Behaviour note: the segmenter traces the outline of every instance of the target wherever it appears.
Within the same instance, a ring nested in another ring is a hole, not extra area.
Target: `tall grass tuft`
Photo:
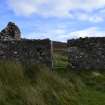
[[[49,69],[42,65],[41,67],[40,65],[24,66],[23,65],[10,61],[4,61],[0,62],[0,105],[70,105],[78,105],[76,97],[77,95],[75,91],[73,89],[73,84],[71,83],[66,79],[62,78],[55,72],[50,71]]]

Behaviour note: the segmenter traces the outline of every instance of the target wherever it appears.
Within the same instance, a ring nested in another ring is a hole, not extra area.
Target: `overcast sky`
[[[27,38],[32,38],[30,39],[36,38],[41,39],[45,38],[49,38],[53,40],[61,41],[65,41],[68,39],[82,37],[104,36],[105,36],[105,0],[0,0],[0,29],[4,28],[10,20],[16,23],[20,28],[22,33],[22,37]]]

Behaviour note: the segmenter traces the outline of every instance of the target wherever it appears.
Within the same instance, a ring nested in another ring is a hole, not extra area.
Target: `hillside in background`
[[[54,61],[54,70],[52,71],[47,68],[43,65],[40,65],[24,66],[11,61],[4,61],[0,62],[0,105],[105,105],[105,71],[98,71],[100,70],[92,71],[94,70],[86,71],[83,70],[79,71],[74,71],[69,68],[67,68],[68,61],[67,56],[67,51],[66,44],[56,43],[55,42],[54,49],[53,57]],[[65,47],[60,47],[63,46]]]

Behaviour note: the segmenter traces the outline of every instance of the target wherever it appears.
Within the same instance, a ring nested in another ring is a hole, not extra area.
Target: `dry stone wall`
[[[21,36],[21,32],[19,28],[15,23],[11,22],[9,22],[5,28],[0,32],[0,60],[11,60],[28,65],[35,64],[44,64],[50,68],[52,68],[52,45],[50,40],[49,39],[41,40],[36,40],[22,39]]]
[[[49,39],[41,40],[29,40],[23,39],[19,41],[13,41],[15,40],[9,41],[4,41],[0,40],[0,60],[14,60],[18,62],[20,62],[26,64],[44,64],[51,68],[52,66],[52,61],[51,46],[51,41]]]
[[[79,69],[85,69],[89,70],[98,69],[105,69],[105,37],[96,37],[91,38],[84,38],[69,40],[68,43],[68,55],[69,65],[73,68],[78,70]]]

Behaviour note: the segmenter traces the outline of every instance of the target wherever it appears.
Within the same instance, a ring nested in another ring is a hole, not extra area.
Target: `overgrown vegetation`
[[[69,103],[72,103],[72,105],[76,105],[78,104],[76,100],[77,94],[73,89],[73,87],[71,83],[66,79],[60,77],[56,72],[52,72],[48,70],[45,66],[40,66],[44,69],[39,68],[41,67],[39,66],[34,65],[30,67],[23,67],[22,65],[14,63],[15,62],[0,62],[0,105],[69,105]]]
[[[92,71],[94,70],[86,71],[83,70],[79,71],[74,71],[69,68],[67,68],[67,56],[59,51],[54,53],[54,69],[55,70],[51,71],[43,65],[40,65],[24,66],[11,61],[4,61],[0,62],[0,105],[105,105],[105,71]]]
[[[68,63],[67,54],[64,54],[65,50],[66,52],[66,49],[64,49],[64,53],[63,50],[57,51],[53,54],[55,54],[54,56],[55,60],[54,64],[55,62],[55,70],[60,77],[68,80],[73,86],[73,91],[75,91],[77,95],[76,97],[75,95],[76,101],[79,104],[74,104],[76,105],[105,105],[105,70],[78,70],[80,71],[73,70],[67,67],[67,61]],[[70,102],[69,105],[72,105]]]

